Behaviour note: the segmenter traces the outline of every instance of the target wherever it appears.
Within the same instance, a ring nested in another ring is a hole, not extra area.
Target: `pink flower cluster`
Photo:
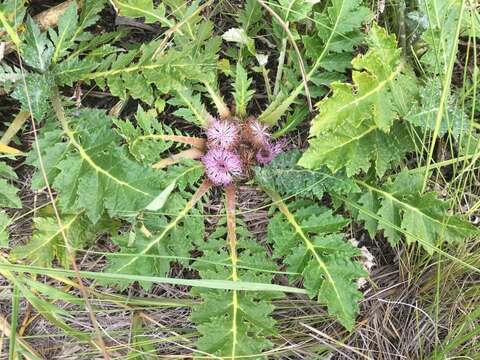
[[[227,120],[222,120],[212,119],[209,124],[207,130],[207,153],[202,157],[202,161],[205,166],[207,176],[214,185],[221,186],[225,186],[233,182],[234,178],[242,175],[244,165],[238,152],[238,144],[241,138],[240,129],[237,124]],[[253,121],[248,124],[249,130],[253,137],[252,142],[256,143],[251,147],[256,149],[256,159],[259,164],[263,165],[267,164],[271,161],[284,149],[286,143],[282,142],[272,143],[270,140],[270,135],[267,131],[267,127],[257,121]]]
[[[202,160],[205,166],[207,177],[216,185],[222,185],[224,186],[230,184],[235,176],[240,176],[242,173],[242,163],[240,157],[234,152],[221,148],[214,148],[209,150],[205,156],[203,156]]]
[[[286,145],[283,141],[279,141],[275,143],[266,143],[264,147],[259,150],[256,155],[256,159],[259,164],[264,165],[265,165],[269,163],[279,154],[283,151]]]
[[[212,119],[208,125],[207,132],[207,140],[208,152],[201,158],[205,166],[207,177],[211,180],[213,184],[226,186],[232,182],[233,178],[242,174],[242,163],[239,155],[232,151],[238,140],[239,134],[239,130],[237,125],[229,121],[224,121]]]

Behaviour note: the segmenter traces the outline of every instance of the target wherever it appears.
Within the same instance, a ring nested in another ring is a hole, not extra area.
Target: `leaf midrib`
[[[360,180],[355,180],[355,182],[364,187],[379,194],[395,203],[399,204],[402,207],[419,214],[424,217],[444,227],[450,227],[459,231],[465,231],[465,228],[459,226],[455,226],[455,225],[448,222],[446,223],[440,221],[430,216],[418,208],[400,200],[391,194],[387,192],[380,189],[374,187]]]

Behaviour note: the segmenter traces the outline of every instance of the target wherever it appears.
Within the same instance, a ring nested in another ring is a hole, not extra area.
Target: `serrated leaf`
[[[189,264],[184,258],[188,258],[194,243],[198,243],[203,239],[204,229],[203,219],[195,207],[205,193],[212,187],[208,182],[204,181],[194,194],[178,192],[174,193],[164,207],[162,214],[168,214],[168,216],[157,215],[153,213],[146,214],[144,218],[144,226],[138,226],[127,236],[121,236],[117,240],[121,248],[120,254],[111,254],[110,259],[109,272],[113,273],[135,275],[152,274],[164,274],[168,271],[170,261],[176,260],[182,264]],[[124,279],[115,279],[108,283],[118,284],[124,288],[132,281]],[[141,286],[148,290],[152,284],[148,281],[142,281]],[[188,212],[192,212],[192,216],[187,216]]]
[[[257,34],[261,27],[260,21],[262,17],[262,10],[261,6],[257,0],[247,0],[244,7],[238,15],[238,21],[241,25],[241,28],[245,31],[247,35],[251,37]]]
[[[332,57],[339,53],[346,52],[352,52],[353,48],[360,43],[363,38],[361,30],[361,25],[366,22],[369,12],[368,8],[360,6],[360,1],[342,0],[333,0],[331,5],[332,9],[328,8],[322,13],[315,12],[313,20],[316,26],[316,31],[312,34],[301,36],[304,44],[306,58],[312,59],[313,63],[312,68],[306,76],[313,82],[315,77],[318,76],[317,70],[321,65],[322,61],[328,61],[332,64],[332,60],[328,57],[330,53],[335,53]],[[291,105],[304,89],[304,83],[297,79],[300,68],[296,71],[292,71],[293,77],[288,78],[288,84],[296,84],[294,88],[280,86],[280,92],[259,117],[259,120],[271,125],[275,125],[284,113],[288,110]],[[330,74],[330,78],[334,80],[344,80],[344,75],[335,72]],[[314,97],[323,96],[323,87],[317,86],[314,90],[320,90],[318,94],[310,94]],[[355,28],[347,24],[352,24],[350,19],[357,19]],[[345,59],[342,59],[341,63],[345,64]]]
[[[147,205],[146,210],[153,211],[157,211],[161,209],[165,204],[173,190],[175,189],[177,181],[177,179],[174,179],[151,203]]]
[[[76,57],[70,57],[57,64],[52,70],[52,72],[55,77],[55,82],[59,85],[65,85],[72,86],[80,78],[85,75],[90,73],[96,69],[99,65],[98,60],[93,59],[89,58],[80,59]]]
[[[265,349],[271,348],[272,344],[263,334],[273,333],[272,327],[274,323],[269,316],[274,307],[265,303],[259,303],[247,294],[244,293],[236,296],[235,305],[239,310],[235,313],[233,306],[232,299],[220,294],[215,299],[215,295],[204,296],[205,300],[205,304],[209,307],[207,311],[210,317],[208,322],[204,322],[197,326],[197,330],[201,334],[201,338],[197,342],[198,348],[206,352],[217,355],[229,356],[233,359],[238,357],[247,356],[252,359],[261,359],[265,358],[254,354],[259,354]],[[196,322],[200,320],[197,316],[201,310],[196,309],[196,316],[192,315],[192,320]],[[232,320],[237,324],[233,330],[231,326]]]
[[[10,253],[10,258],[14,261],[22,259],[26,259],[31,265],[43,267],[51,267],[54,260],[58,260],[63,267],[69,267],[70,262],[62,232],[64,233],[73,249],[83,248],[89,242],[94,241],[94,234],[83,214],[80,213],[75,215],[66,215],[62,217],[62,228],[55,217],[39,218],[34,218],[34,232],[27,244],[18,246],[12,249]]]
[[[53,45],[47,37],[47,33],[42,33],[37,25],[31,17],[27,17],[26,24],[26,30],[23,38],[23,42],[21,48],[22,59],[24,60],[27,65],[41,72],[45,72],[48,68],[54,51]]]
[[[14,170],[8,165],[4,162],[0,162],[0,177],[10,180],[14,180],[18,179],[18,177]]]
[[[294,109],[293,113],[288,114],[285,123],[281,126],[279,130],[275,131],[272,135],[273,138],[277,138],[295,130],[299,124],[300,124],[306,119],[309,112],[308,106],[301,106]]]
[[[460,24],[460,17],[462,14],[464,19],[473,18],[476,16],[474,6],[470,7],[464,3],[455,1],[443,0],[426,0],[418,4],[421,10],[426,15],[428,24],[426,29],[422,35],[422,39],[428,45],[428,50],[423,55],[420,60],[426,71],[432,74],[447,74],[448,61],[452,55],[454,58],[457,51],[457,36],[453,35],[457,33],[457,28]],[[465,30],[460,27],[460,31]],[[471,15],[468,13],[472,11]]]
[[[17,194],[18,189],[12,185],[5,179],[0,179],[0,207],[18,208],[22,208],[22,204]]]
[[[351,53],[355,46],[359,45],[363,37],[361,30],[362,24],[367,21],[371,13],[368,7],[362,6],[363,0],[332,0],[324,12],[314,14],[314,20],[317,32],[313,35],[304,37],[304,43],[309,45],[306,49],[307,55],[313,59],[319,56],[324,51],[334,54],[333,58],[342,53]],[[328,57],[326,57],[320,66],[327,68]]]
[[[112,119],[118,128],[117,132],[127,143],[129,151],[135,158],[138,161],[145,164],[152,164],[158,161],[161,157],[163,152],[169,149],[173,144],[169,141],[162,140],[162,135],[174,133],[171,129],[161,124],[158,120],[156,111],[153,109],[146,111],[139,105],[135,116],[136,122],[136,127],[131,120]]]
[[[56,31],[51,28],[48,31],[50,37],[55,47],[52,58],[52,63],[57,63],[60,58],[64,56],[72,44],[75,39],[75,32],[78,23],[77,4],[75,0],[71,2],[71,3],[59,19],[58,24],[58,30]]]
[[[394,36],[389,35],[375,24],[370,31],[367,41],[370,47],[366,54],[357,56],[352,63],[355,70],[352,74],[354,85],[339,83],[332,83],[333,95],[321,101],[318,105],[320,112],[313,120],[310,135],[309,147],[298,163],[302,166],[313,169],[325,164],[334,172],[345,167],[349,177],[361,170],[367,171],[375,161],[377,175],[381,177],[394,161],[400,159],[411,146],[406,128],[395,122],[411,100],[413,90],[406,90],[407,85],[415,89],[415,80],[402,73],[403,67]],[[402,85],[398,86],[399,81]]]
[[[161,3],[155,8],[152,0],[113,0],[114,5],[116,6],[122,16],[137,18],[144,18],[146,23],[154,23],[158,22],[163,25],[169,27],[174,26],[174,22],[166,17],[166,12],[165,5]]]
[[[440,81],[431,80],[420,89],[420,99],[414,103],[405,118],[408,122],[424,131],[433,132],[435,128],[436,118],[439,109],[439,105],[442,91]],[[468,131],[469,127],[469,122],[465,113],[462,108],[458,105],[454,96],[449,96],[447,101],[438,132],[438,135],[441,137],[448,133],[452,135],[454,139],[458,140],[463,132]]]
[[[363,207],[375,213],[377,212],[380,206],[378,202],[378,198],[370,192],[366,192],[361,195],[358,201]],[[368,233],[372,239],[376,235],[378,223],[377,220],[361,212],[359,212],[357,216],[358,220],[364,221],[364,226]]]
[[[59,204],[64,212],[77,212],[84,209],[92,223],[98,221],[106,209],[111,216],[118,216],[128,218],[133,217],[141,210],[145,208],[163,188],[160,180],[162,172],[142,165],[131,159],[126,148],[120,145],[121,137],[111,127],[114,121],[101,110],[81,109],[77,115],[69,118],[71,129],[64,129],[70,142],[66,143],[61,142],[63,131],[58,129],[43,132],[40,144],[45,167],[50,183],[59,194]],[[31,153],[29,162],[38,167],[38,161],[35,149]]]
[[[269,300],[273,298],[274,294],[267,293],[200,289],[195,289],[191,292],[201,295],[203,302],[193,308],[191,319],[197,324],[197,328],[201,336],[196,343],[200,350],[219,356],[234,358],[245,356],[254,359],[265,359],[259,354],[273,346],[266,336],[275,334],[275,322],[271,317],[273,307]],[[194,266],[203,278],[224,279],[233,279],[237,281],[270,282],[272,278],[271,274],[260,270],[274,270],[274,265],[265,255],[265,249],[257,243],[241,221],[237,221],[235,232],[235,237],[233,241],[238,258],[234,260],[226,238],[225,218],[222,218],[214,232],[209,236],[208,241],[202,241],[197,244],[203,253],[202,258],[195,262]],[[234,270],[237,261],[240,266]],[[232,277],[235,270],[236,280]]]
[[[111,273],[116,273],[120,271],[123,274],[138,275],[142,275],[146,274],[158,276],[164,276],[168,272],[170,267],[169,263],[169,259],[161,258],[161,256],[168,256],[165,244],[159,244],[148,251],[144,256],[142,260],[131,265],[125,266],[129,259],[135,254],[143,250],[150,242],[150,238],[140,231],[140,229],[136,229],[130,233],[112,238],[113,243],[120,247],[120,252],[109,255],[108,258],[109,264],[105,271]],[[111,284],[119,285],[123,289],[127,287],[131,282],[127,280],[116,280],[113,282],[108,282],[109,286]],[[147,290],[151,287],[151,283],[147,282],[140,282],[140,285]],[[154,256],[160,256],[158,259]]]
[[[13,185],[8,181],[17,179],[17,174],[5,163],[0,161],[0,207],[21,208],[22,204],[20,199],[17,194],[19,190]]]
[[[364,207],[379,218],[374,221],[378,222],[377,231],[383,229],[385,236],[392,245],[396,245],[404,234],[408,243],[418,242],[428,253],[432,254],[442,241],[455,244],[462,241],[467,237],[478,234],[478,230],[473,225],[457,216],[448,214],[448,204],[438,199],[435,192],[421,193],[422,183],[422,174],[410,174],[406,171],[402,171],[394,180],[383,187],[377,187],[363,182],[359,182],[370,194],[380,206],[376,207],[367,202],[363,202]],[[372,217],[365,213],[361,216],[364,220],[371,221]]]
[[[100,17],[99,13],[105,6],[107,0],[84,0],[82,5],[77,28],[76,33],[79,34],[85,29],[90,26],[95,24]]]
[[[196,209],[191,209],[192,215],[175,220],[175,214],[180,214],[187,205],[187,201],[178,193],[173,193],[163,210],[168,214],[172,214],[172,218],[160,215],[149,214],[145,217],[143,226],[137,226],[129,233],[114,238],[114,243],[120,247],[120,252],[109,255],[109,265],[106,272],[136,275],[143,275],[147,274],[157,276],[164,277],[170,269],[170,263],[177,261],[185,264],[184,258],[189,257],[193,244],[203,238],[204,228],[202,217]],[[114,283],[125,289],[131,282],[127,280],[116,280]],[[151,282],[141,282],[140,285],[147,290],[152,286]]]
[[[53,79],[48,75],[29,73],[25,73],[25,84],[22,80],[17,82],[15,90],[11,94],[12,97],[16,99],[21,103],[23,111],[29,112],[31,107],[33,118],[34,116],[35,121],[41,121],[50,108],[49,99],[52,95]]]
[[[155,212],[163,208],[174,189],[178,186],[183,191],[189,185],[194,185],[204,173],[203,169],[203,165],[199,164],[194,161],[193,160],[190,166],[179,165],[169,168],[167,175],[168,179],[164,179],[163,182],[169,184],[162,191],[151,203],[147,205],[146,210]]]
[[[247,107],[255,92],[254,90],[249,89],[251,85],[252,81],[247,75],[246,71],[238,61],[236,68],[236,72],[235,81],[233,85],[234,89],[233,96],[235,100],[236,108],[236,113],[240,118],[244,118],[247,113]]]
[[[10,92],[13,84],[21,80],[22,78],[22,74],[19,68],[18,68],[14,66],[9,66],[8,64],[4,63],[0,63],[0,82],[5,91]]]
[[[23,22],[27,9],[23,1],[11,0],[5,0],[0,3],[0,11],[2,19],[0,21],[0,41],[7,41],[12,40],[17,47],[21,42],[21,41],[16,32]]]
[[[341,217],[332,215],[330,210],[311,204],[309,209],[298,208],[299,204],[292,203],[292,211],[276,192],[269,192],[280,211],[275,214],[268,227],[268,237],[274,248],[274,255],[280,259],[284,257],[288,271],[299,273],[303,276],[305,287],[311,296],[316,298],[327,305],[329,313],[339,320],[348,330],[352,329],[358,309],[358,302],[363,296],[357,289],[356,280],[366,274],[361,265],[351,258],[359,254],[359,250],[343,240],[342,235],[336,232],[347,223],[340,221]]]
[[[298,21],[305,19],[312,10],[313,5],[320,2],[320,0],[278,0],[278,7],[281,16],[283,20],[291,22]]]
[[[323,167],[317,170],[311,170],[299,167],[297,163],[302,154],[299,150],[292,150],[279,155],[269,164],[262,168],[258,167],[255,171],[255,179],[258,184],[264,187],[275,190],[285,196],[298,196],[304,198],[317,199],[321,199],[325,193],[334,192],[341,194],[348,194],[358,192],[360,189],[354,182],[341,173],[333,174],[327,168]]]
[[[181,117],[188,121],[200,126],[206,126],[210,118],[209,114],[206,110],[204,105],[201,100],[201,94],[195,94],[188,88],[187,88],[177,90],[172,98],[168,100],[168,104],[173,105],[179,107],[173,114]]]
[[[83,76],[83,80],[93,80],[102,88],[108,86],[111,93],[123,99],[129,94],[133,97],[149,104],[153,103],[155,99],[154,92],[169,93],[178,90],[184,90],[187,82],[212,82],[216,78],[218,54],[220,42],[219,37],[212,36],[198,44],[197,39],[179,42],[179,44],[162,52],[162,56],[155,55],[160,45],[160,41],[153,41],[147,44],[143,44],[139,49],[135,49],[118,55],[112,55],[98,67],[97,71]]]

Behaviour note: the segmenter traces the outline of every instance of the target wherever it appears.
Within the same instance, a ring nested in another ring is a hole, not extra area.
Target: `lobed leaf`
[[[247,73],[240,63],[237,63],[235,81],[233,85],[234,89],[233,96],[235,101],[236,109],[236,113],[240,118],[244,118],[247,114],[247,107],[255,92],[255,91],[250,89],[252,81],[247,75]]]
[[[334,174],[325,167],[315,170],[310,170],[301,167],[296,164],[303,154],[298,150],[291,150],[277,156],[271,163],[262,168],[258,167],[255,172],[255,179],[258,184],[268,189],[273,189],[285,196],[299,196],[303,198],[316,199],[321,200],[324,194],[332,192],[343,194],[347,194],[359,192],[360,190],[353,180],[340,173]]]
[[[85,247],[88,243],[92,243],[95,239],[95,229],[82,212],[74,215],[65,215],[61,217],[62,225],[60,228],[56,217],[40,217],[34,218],[34,227],[35,229],[31,238],[26,245],[16,246],[10,253],[10,258],[13,262],[24,258],[32,265],[43,267],[51,267],[54,260],[58,260],[62,267],[68,268],[70,263],[63,233],[66,237],[73,249],[80,249]]]
[[[201,350],[217,356],[227,356],[234,358],[245,356],[254,359],[265,359],[260,353],[272,347],[272,343],[266,337],[275,334],[275,322],[270,315],[274,308],[270,301],[273,297],[278,296],[271,293],[218,290],[208,289],[194,289],[192,293],[201,295],[203,302],[193,308],[191,319],[197,324],[197,328],[201,335],[197,342],[197,346]],[[208,241],[200,241],[197,245],[204,255],[193,264],[203,278],[216,279],[230,279],[240,282],[249,282],[270,283],[272,279],[271,273],[263,271],[273,271],[276,267],[266,256],[264,248],[258,244],[240,219],[236,221],[235,240],[234,250],[228,248],[228,241],[233,247],[231,240],[226,239],[227,231],[225,224],[225,218],[222,218],[213,233],[208,237]],[[239,255],[232,255],[232,251]]]
[[[435,248],[439,246],[443,241],[454,244],[461,242],[467,237],[478,234],[478,230],[473,225],[457,216],[448,214],[448,203],[438,199],[435,192],[422,193],[422,185],[423,175],[410,173],[403,171],[392,181],[381,187],[365,183],[359,182],[367,191],[359,201],[367,212],[360,212],[359,219],[366,221],[371,235],[375,234],[379,230],[383,230],[385,236],[392,246],[397,245],[404,234],[408,244],[418,242],[428,253],[432,254]]]
[[[353,257],[359,255],[359,250],[352,245],[344,241],[343,237],[338,231],[349,222],[339,216],[334,216],[330,210],[312,203],[305,202],[286,204],[277,193],[269,191],[270,195],[275,202],[280,211],[275,213],[268,227],[268,239],[273,245],[275,258],[282,259],[287,266],[287,270],[302,275],[305,287],[310,296],[327,305],[329,313],[339,320],[348,330],[352,329],[358,309],[358,303],[363,295],[357,289],[357,280],[367,274],[359,263]],[[292,280],[296,280],[295,276]]]
[[[64,212],[75,213],[84,209],[90,220],[95,224],[106,210],[111,217],[118,216],[125,218],[135,217],[163,189],[161,180],[162,172],[143,166],[131,159],[125,146],[120,146],[121,137],[110,128],[114,121],[101,110],[83,109],[78,111],[78,115],[69,117],[69,128],[64,129],[68,142],[62,141],[63,131],[55,128],[43,132],[39,143],[47,175],[50,183],[59,194],[59,204]],[[44,186],[41,174],[37,171],[33,179],[33,185],[38,188]],[[29,163],[39,167],[35,148],[29,155]]]
[[[27,65],[40,72],[45,72],[49,67],[53,55],[54,49],[52,42],[48,38],[46,32],[41,32],[38,26],[31,17],[27,17],[26,24],[26,30],[23,37],[23,41],[21,47],[22,58]]]
[[[313,120],[310,132],[309,147],[298,163],[311,170],[326,165],[334,172],[346,167],[347,176],[352,176],[361,170],[368,171],[374,162],[377,175],[381,177],[392,163],[401,159],[406,151],[412,147],[407,129],[397,121],[400,115],[404,114],[415,90],[415,80],[407,74],[402,73],[403,67],[394,36],[388,35],[384,29],[374,25],[370,31],[367,40],[370,47],[366,54],[357,56],[352,62],[355,69],[352,74],[354,85],[343,83],[331,83],[333,95],[318,103],[319,113]]]
[[[12,180],[16,180],[17,176],[13,169],[4,162],[0,162],[0,207],[18,208],[22,208],[22,202],[17,194],[19,190],[11,183]],[[5,214],[3,218],[3,222],[5,225]]]

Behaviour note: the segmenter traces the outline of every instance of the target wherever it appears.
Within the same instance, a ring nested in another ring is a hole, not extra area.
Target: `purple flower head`
[[[257,152],[256,157],[257,162],[262,165],[265,165],[269,163],[279,154],[284,150],[286,146],[286,142],[282,140],[281,140],[272,144],[268,143],[261,149]]]
[[[251,122],[249,126],[252,133],[258,142],[259,143],[266,146],[267,145],[270,138],[270,134],[267,132],[268,126],[259,122],[259,121],[256,120]]]
[[[222,148],[215,148],[210,150],[202,157],[202,161],[205,166],[207,177],[216,185],[226,185],[230,184],[235,176],[240,176],[242,173],[242,163],[239,156],[232,152]]]
[[[208,142],[210,147],[217,147],[228,148],[232,147],[237,140],[239,131],[237,125],[229,121],[225,121],[214,119],[212,119],[209,123],[207,131],[207,136]]]

